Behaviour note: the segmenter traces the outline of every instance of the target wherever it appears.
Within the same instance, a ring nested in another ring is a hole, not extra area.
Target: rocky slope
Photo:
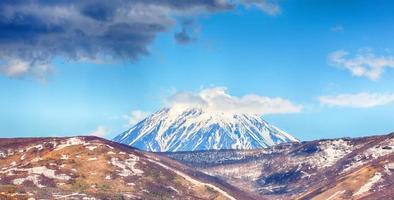
[[[141,149],[156,152],[206,150],[215,149],[253,149],[271,146],[277,144],[284,142],[294,142],[299,140],[281,130],[269,124],[258,116],[235,113],[225,113],[213,111],[207,109],[191,107],[174,106],[169,108],[165,108],[153,114],[140,122],[130,129],[119,135],[113,139],[114,141],[132,146]]]
[[[351,139],[347,138],[330,140],[323,140],[299,143],[281,144],[270,148],[254,150],[232,150],[210,151],[165,153],[170,157],[205,173],[214,176],[231,184],[254,196],[255,199],[320,199],[324,200],[331,199],[394,199],[394,133],[388,135]]]
[[[214,183],[214,179],[174,161],[162,156],[143,152],[130,147],[95,137],[73,137],[71,138],[48,138],[0,139],[0,199],[219,199],[248,199],[246,195],[239,192],[236,188],[220,183]]]

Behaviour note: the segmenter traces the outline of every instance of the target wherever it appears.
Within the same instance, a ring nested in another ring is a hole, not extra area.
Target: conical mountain
[[[236,113],[229,113],[212,111],[202,108],[178,106],[174,106],[169,108],[165,108],[149,116],[112,140],[144,150],[158,152],[188,151],[218,149],[252,149],[266,147],[285,142],[294,142],[298,140],[285,132],[269,124],[260,117],[255,115]]]

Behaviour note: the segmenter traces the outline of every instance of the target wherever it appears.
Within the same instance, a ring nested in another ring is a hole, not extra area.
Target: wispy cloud
[[[0,73],[1,73],[9,77],[22,77],[26,74],[32,74],[39,80],[45,82],[47,79],[47,75],[52,73],[53,69],[49,64],[45,63],[35,63],[33,68],[31,63],[24,60],[17,59],[11,58],[13,59],[9,59],[5,62],[0,62]]]
[[[296,113],[302,111],[302,106],[294,104],[289,100],[278,97],[271,97],[261,96],[254,94],[249,94],[239,97],[230,95],[225,87],[210,87],[212,88],[201,89],[203,90],[193,93],[189,92],[185,92],[177,93],[168,98],[166,102],[166,106],[188,106],[201,107],[209,109],[213,111],[221,112],[240,113],[245,113],[261,115],[271,114],[292,113]]]
[[[175,33],[174,36],[175,40],[180,44],[188,44],[191,42],[195,41],[197,36],[196,35],[198,32],[198,27],[196,24],[195,20],[189,19],[185,20],[181,23],[181,29],[180,31]]]
[[[332,29],[329,29],[333,32],[343,32],[344,31],[344,27],[341,25],[337,25],[330,28]]]
[[[134,125],[136,124],[145,118],[149,115],[149,112],[147,112],[139,110],[135,110],[133,111],[129,114],[125,115],[123,115],[123,119],[126,119],[129,126],[130,125]]]
[[[360,50],[358,54],[353,57],[349,57],[349,52],[342,50],[338,50],[333,52],[329,55],[329,59],[331,64],[342,67],[350,71],[354,76],[361,77],[367,77],[368,79],[375,80],[379,79],[387,67],[388,68],[394,68],[394,57],[391,55],[375,55],[372,51],[368,50]]]
[[[358,108],[366,108],[378,106],[387,104],[393,102],[394,102],[394,93],[378,94],[380,93],[372,93],[362,92],[364,93],[350,94],[342,94],[331,96],[320,96],[319,99],[320,103],[324,105],[333,106],[347,107]]]
[[[240,4],[245,6],[248,7],[255,7],[270,15],[277,15],[281,13],[281,8],[279,5],[277,0],[239,0]]]
[[[26,73],[29,69],[29,63],[21,60],[15,59],[10,59],[7,64],[7,66],[6,67],[3,63],[2,72],[3,73],[8,76],[14,76],[16,77]]]
[[[84,60],[96,60],[102,56],[118,60],[128,60],[135,61],[140,57],[149,54],[148,46],[152,43],[158,33],[168,31],[178,23],[177,19],[185,17],[195,18],[203,15],[232,10],[238,6],[255,7],[266,13],[271,15],[279,13],[280,9],[276,1],[262,0],[205,0],[201,1],[163,0],[158,1],[142,0],[131,1],[127,0],[91,0],[81,1],[77,0],[61,1],[36,0],[23,2],[17,1],[0,1],[0,64],[0,73],[10,77],[18,77],[26,75],[44,76],[47,71],[43,70],[43,66],[50,66],[55,57],[60,57],[69,60],[79,61]],[[192,41],[186,26],[176,36],[177,41],[181,41],[182,44]]]
[[[111,131],[107,128],[103,126],[99,126],[93,131],[88,133],[88,135],[98,136],[99,137],[103,137],[107,136],[110,132]]]

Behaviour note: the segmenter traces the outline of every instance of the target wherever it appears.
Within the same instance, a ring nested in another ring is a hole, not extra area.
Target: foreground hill
[[[237,193],[237,189],[217,183],[212,183],[209,179],[210,177],[204,175],[165,157],[144,152],[119,144],[95,137],[73,137],[71,138],[41,138],[19,139],[0,139],[0,199],[26,199],[30,198],[41,199],[219,199],[248,199],[245,194],[241,196]]]
[[[299,140],[281,130],[269,124],[258,116],[240,113],[226,113],[213,111],[206,108],[175,106],[169,108],[165,108],[149,116],[128,130],[114,138],[114,141],[135,147],[144,150],[156,152],[208,150],[213,149],[253,149],[267,147],[284,142],[294,142]]]
[[[351,139],[347,138],[330,140],[325,140],[277,145],[271,148],[252,150],[231,150],[165,153],[170,157],[205,173],[214,176],[231,184],[245,191],[259,199],[265,198],[272,199],[319,199],[323,200],[344,199],[394,199],[394,133],[388,135]]]
[[[219,150],[165,153],[149,153],[120,144],[95,137],[3,139],[0,139],[0,199],[154,199],[238,199],[242,200],[265,199],[394,199],[394,133],[389,135],[350,139],[349,138],[280,144],[269,148],[252,150]]]

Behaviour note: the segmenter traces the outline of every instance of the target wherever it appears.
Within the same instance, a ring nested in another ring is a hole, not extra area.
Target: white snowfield
[[[376,172],[372,178],[370,178],[368,182],[364,185],[355,193],[352,195],[355,196],[360,195],[367,192],[371,190],[372,186],[379,182],[381,180],[382,176],[382,174],[378,172]]]
[[[97,200],[96,198],[92,197],[90,197],[86,194],[75,192],[76,193],[68,194],[59,194],[55,193],[54,196],[57,199],[63,199],[61,200],[70,199],[74,199],[91,200]]]
[[[98,147],[96,146],[85,146],[85,148],[90,149],[88,150],[92,151]]]
[[[380,143],[369,148],[365,151],[358,155],[354,157],[353,162],[346,166],[346,168],[342,172],[346,172],[356,168],[363,165],[369,161],[372,160],[378,159],[389,154],[394,153],[394,139],[390,139],[380,142]]]
[[[144,173],[143,171],[139,169],[135,166],[139,160],[139,157],[135,156],[130,154],[128,159],[122,161],[117,158],[111,158],[110,164],[111,164],[121,169],[119,170],[118,171],[118,175],[124,177],[135,175],[140,175]]]
[[[342,158],[348,154],[353,151],[354,147],[347,141],[341,140],[343,139],[337,139],[339,140],[334,140],[319,142],[319,148],[322,150],[315,155],[314,154],[313,158],[308,159],[309,164],[316,167],[321,168],[329,167],[335,164],[338,160]]]
[[[89,143],[78,137],[74,137],[67,139],[65,142],[60,144],[56,146],[55,150],[60,150],[67,147],[71,146],[80,145],[89,145]]]
[[[295,142],[299,140],[281,130],[269,124],[258,116],[254,115],[238,113],[226,113],[214,111],[202,108],[178,106],[174,106],[169,108],[165,108],[155,113],[143,120],[127,131],[114,138],[114,141],[150,151],[186,151],[216,149],[252,149],[271,146],[283,142]]]
[[[28,173],[28,177],[14,179],[13,182],[14,184],[19,185],[23,184],[26,181],[32,181],[36,186],[41,188],[46,186],[40,184],[40,180],[39,179],[40,175],[42,175],[48,178],[61,180],[65,180],[66,181],[71,179],[71,177],[65,174],[56,174],[55,171],[44,166],[39,166],[41,167],[26,168],[10,169],[10,173],[12,173],[12,171],[24,171]]]

